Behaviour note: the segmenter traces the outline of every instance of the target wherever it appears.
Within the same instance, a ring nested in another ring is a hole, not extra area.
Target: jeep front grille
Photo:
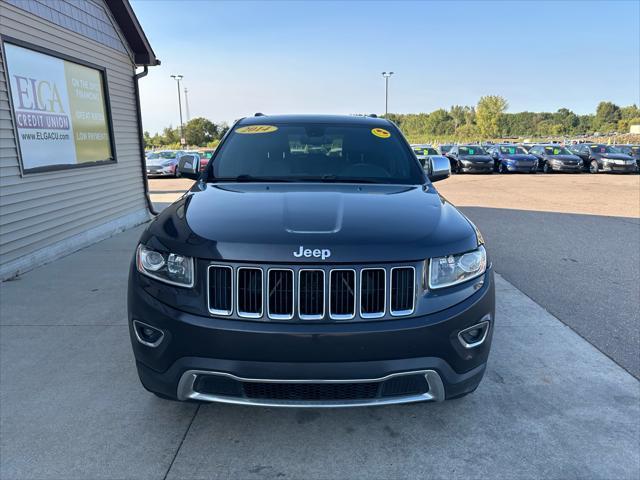
[[[380,319],[412,315],[415,309],[416,283],[416,269],[412,266],[373,267],[353,268],[342,267],[330,268],[326,267],[278,266],[209,265],[208,270],[208,309],[211,314],[217,316],[233,316],[244,319],[317,321],[324,320],[339,321]]]

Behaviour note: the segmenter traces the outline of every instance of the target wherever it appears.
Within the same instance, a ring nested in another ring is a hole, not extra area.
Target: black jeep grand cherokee
[[[273,406],[358,406],[449,399],[473,392],[484,374],[492,336],[495,305],[493,272],[479,232],[466,217],[439,195],[432,183],[450,175],[447,159],[432,158],[425,172],[397,127],[387,120],[365,117],[331,116],[259,116],[236,122],[199,178],[198,157],[181,157],[181,174],[199,179],[184,196],[157,216],[141,237],[130,272],[128,303],[131,339],[141,382],[147,389],[164,398]]]

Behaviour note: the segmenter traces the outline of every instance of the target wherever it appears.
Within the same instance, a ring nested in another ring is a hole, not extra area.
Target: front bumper
[[[430,315],[381,321],[322,324],[264,322],[233,320],[189,314],[173,308],[159,301],[131,282],[129,290],[129,326],[138,372],[143,385],[149,390],[171,398],[271,406],[327,407],[374,405],[454,398],[474,390],[483,378],[492,338],[495,307],[493,272],[488,270],[482,287],[470,297],[455,306]],[[294,384],[303,390],[304,384],[312,384],[322,390],[322,384],[340,384],[380,383],[379,392],[366,398],[347,398],[297,399],[248,396],[244,390],[232,390],[247,384]],[[424,390],[386,397],[381,394],[385,379],[409,375],[424,375],[427,386]],[[133,328],[133,319],[164,331],[163,341],[156,347],[150,347],[139,342]],[[484,320],[489,322],[484,341],[476,347],[466,348],[458,338],[459,332]],[[238,384],[225,394],[197,389],[199,377],[227,377]]]
[[[529,173],[537,171],[537,164],[532,164],[510,163],[506,163],[505,161],[504,165],[506,169],[510,172],[516,172]]]
[[[580,172],[584,169],[582,164],[567,164],[560,162],[549,161],[549,165],[553,171],[566,172]]]
[[[472,163],[463,161],[461,164],[461,172],[468,173],[492,173],[494,169],[494,163]]]
[[[147,175],[150,176],[175,176],[175,165],[171,166],[162,167],[148,166],[146,167]]]
[[[604,161],[602,171],[605,172],[633,173],[635,173],[638,169],[637,163],[631,163],[622,165],[613,163]]]

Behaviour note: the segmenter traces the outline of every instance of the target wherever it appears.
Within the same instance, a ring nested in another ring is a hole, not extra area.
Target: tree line
[[[388,113],[387,118],[395,122],[411,142],[442,141],[463,141],[523,137],[552,137],[588,135],[598,132],[605,133],[614,132],[627,133],[631,124],[640,124],[640,110],[636,104],[622,107],[604,100],[598,104],[594,114],[579,115],[566,108],[561,108],[555,112],[530,112],[506,113],[508,106],[507,100],[500,96],[490,95],[481,97],[476,106],[465,106],[455,105],[448,109],[438,109],[430,113],[404,114]],[[184,135],[187,145],[194,147],[214,147],[230,127],[225,123],[217,124],[205,118],[199,117],[190,120],[184,126]],[[180,129],[169,126],[160,133],[151,136],[148,131],[144,132],[145,148],[180,148]]]
[[[194,147],[215,147],[230,127],[225,123],[217,124],[203,117],[199,117],[190,120],[184,125],[183,134],[187,145]],[[144,131],[144,143],[146,149],[158,148],[175,149],[180,148],[181,131],[179,127],[170,126],[163,129],[162,133],[156,133],[152,137],[148,131]]]
[[[465,106],[455,105],[448,109],[439,109],[429,113],[407,114],[389,114],[387,117],[398,125],[411,142],[422,142],[429,139],[450,140],[493,139],[515,137],[552,137],[588,135],[598,132],[605,133],[614,132],[627,133],[631,124],[640,124],[640,110],[637,105],[621,107],[611,102],[605,101],[598,103],[595,114],[579,115],[566,108],[561,108],[555,112],[530,112],[506,113],[508,102],[502,96],[483,96],[475,106]]]

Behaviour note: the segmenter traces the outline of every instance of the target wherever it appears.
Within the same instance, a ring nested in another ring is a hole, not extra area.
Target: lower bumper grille
[[[224,373],[191,371],[185,372],[178,387],[178,396],[182,399],[195,399],[228,403],[251,404],[270,406],[350,406],[434,400],[439,401],[444,399],[444,390],[441,379],[435,371],[424,371],[393,374],[379,379],[363,380],[347,380],[287,381],[245,379]]]
[[[378,384],[369,382],[367,383],[331,383],[309,384],[269,383],[246,382],[242,382],[242,387],[246,398],[259,399],[288,400],[312,400],[316,401],[325,400],[342,400],[371,399],[376,397],[378,393]]]

